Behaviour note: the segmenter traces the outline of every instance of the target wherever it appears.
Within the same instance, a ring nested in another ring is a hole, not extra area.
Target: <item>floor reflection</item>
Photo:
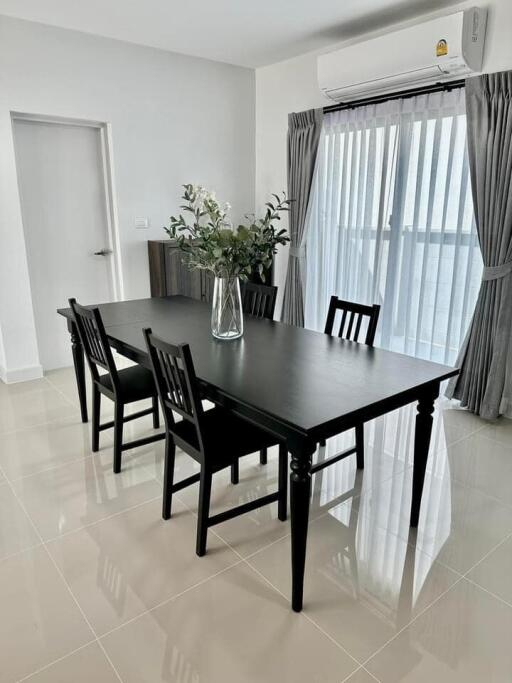
[[[201,677],[195,666],[193,661],[187,657],[184,651],[168,638],[166,641],[166,645],[163,657],[161,675],[161,680],[176,683],[200,683]]]
[[[430,454],[427,466],[419,526],[416,531],[409,528],[412,479],[412,462],[416,411],[413,405],[365,425],[365,467],[363,471],[356,470],[355,455],[319,472],[313,478],[312,509],[315,517],[320,517],[318,533],[323,540],[321,549],[313,542],[312,554],[308,548],[308,567],[322,576],[321,583],[328,582],[340,596],[338,608],[342,611],[348,596],[358,603],[358,609],[388,624],[394,633],[409,623],[419,603],[431,600],[431,596],[422,597],[436,559],[450,535],[452,520],[450,467],[445,447],[460,435],[465,426],[460,424],[460,417],[451,409],[438,412],[434,423]],[[354,436],[351,430],[328,441],[325,448],[320,448],[315,456],[319,461],[351,446]],[[309,537],[316,533],[313,524]]]

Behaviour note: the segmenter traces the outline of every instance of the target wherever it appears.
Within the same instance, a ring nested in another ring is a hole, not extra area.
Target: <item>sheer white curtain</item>
[[[327,114],[324,119],[309,210],[306,249],[305,326],[322,331],[331,294],[363,303],[379,303],[383,306],[375,344],[397,351],[446,363],[454,363],[472,314],[481,278],[482,264],[474,222],[466,145],[466,125],[464,91],[460,88],[449,92],[435,93]]]

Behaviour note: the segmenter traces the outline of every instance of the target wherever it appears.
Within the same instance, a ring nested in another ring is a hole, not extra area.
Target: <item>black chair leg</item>
[[[267,463],[267,448],[264,448],[260,450],[260,464],[262,465],[266,465]]]
[[[156,396],[152,398],[153,416],[153,428],[157,430],[160,426],[159,413],[159,407],[158,396],[157,398]]]
[[[166,437],[165,450],[164,481],[163,486],[163,502],[162,517],[166,520],[171,517],[172,495],[172,489],[174,476],[175,456],[175,445],[171,436],[168,433]]]
[[[279,444],[279,476],[278,474],[279,483],[278,517],[280,521],[286,521],[287,517],[287,497],[288,469],[288,454],[286,444]]]
[[[200,477],[199,501],[197,530],[196,551],[197,556],[204,556],[206,552],[207,534],[211,491],[212,479],[212,473],[203,468]]]
[[[356,425],[355,431],[356,451],[357,469],[364,470],[364,424]]]
[[[239,462],[238,460],[232,464],[231,467],[231,483],[235,485],[239,483]]]
[[[113,469],[114,473],[119,473],[121,470],[122,448],[123,428],[124,410],[124,406],[121,402],[117,401],[115,403],[114,428],[114,456]]]
[[[100,414],[101,394],[95,385],[93,385],[92,394],[92,452],[96,452],[99,450],[100,420]]]

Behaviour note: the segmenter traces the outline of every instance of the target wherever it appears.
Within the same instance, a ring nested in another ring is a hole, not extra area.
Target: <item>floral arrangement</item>
[[[182,198],[185,202],[180,208],[183,212],[177,216],[171,216],[169,227],[165,229],[171,239],[177,240],[180,247],[187,254],[189,267],[211,271],[215,277],[246,280],[254,272],[258,272],[263,281],[265,272],[270,266],[278,245],[282,245],[289,241],[285,229],[277,230],[273,224],[280,219],[282,213],[289,210],[290,200],[286,198],[285,193],[281,196],[273,194],[273,201],[266,202],[266,211],[262,219],[247,214],[248,224],[234,227],[229,217],[230,203],[220,204],[213,193],[200,186],[185,183]]]

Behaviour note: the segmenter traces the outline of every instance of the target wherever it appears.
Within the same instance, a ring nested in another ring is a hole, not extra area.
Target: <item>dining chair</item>
[[[199,481],[199,498],[196,549],[197,556],[206,554],[207,528],[274,502],[278,502],[278,518],[285,522],[287,515],[287,450],[285,442],[278,442],[274,436],[219,405],[204,411],[189,344],[174,345],[156,337],[150,328],[143,330],[164,417],[166,435],[162,515],[165,520],[171,517],[172,497],[174,493]],[[214,515],[210,517],[210,500],[213,474],[231,466],[234,461],[268,446],[279,445],[279,460],[278,491]],[[174,483],[175,451],[177,445],[200,465],[200,472]],[[175,420],[174,413],[181,416],[182,420]]]
[[[266,285],[258,283],[246,282],[241,285],[242,304],[243,312],[258,318],[264,318],[273,320],[278,289],[277,286]],[[231,480],[233,484],[239,483],[238,462],[232,465]],[[263,465],[267,464],[267,450],[263,448],[260,454],[260,464]]]
[[[153,426],[156,430],[160,426],[159,420],[158,395],[151,370],[138,365],[118,370],[115,364],[99,308],[86,308],[78,304],[72,297],[69,302],[91,374],[92,382],[92,452],[98,452],[100,431],[114,427],[114,448],[113,471],[118,474],[121,470],[122,455],[123,451],[145,445],[164,438],[165,434],[161,433],[123,443],[123,429],[124,423],[149,414],[153,414]],[[103,394],[115,403],[114,420],[100,424],[101,397]],[[146,399],[152,399],[152,407],[126,415],[124,414],[125,405]],[[106,372],[100,374],[100,369]]]
[[[365,305],[340,299],[333,295],[330,300],[324,332],[331,335],[350,341],[358,342],[365,321],[366,327],[366,332],[364,336],[364,343],[369,346],[373,345],[380,312],[380,305]],[[362,423],[355,427],[355,445],[329,458],[324,459],[314,464],[311,469],[312,473],[318,471],[343,459],[354,453],[356,454],[357,468],[364,469],[364,424]],[[342,316],[338,327],[336,329],[336,319],[339,312]],[[321,440],[319,446],[325,446],[325,440]]]
[[[243,312],[256,317],[261,318],[273,319],[275,307],[278,288],[275,286],[249,282],[243,282],[241,288],[242,304]]]

